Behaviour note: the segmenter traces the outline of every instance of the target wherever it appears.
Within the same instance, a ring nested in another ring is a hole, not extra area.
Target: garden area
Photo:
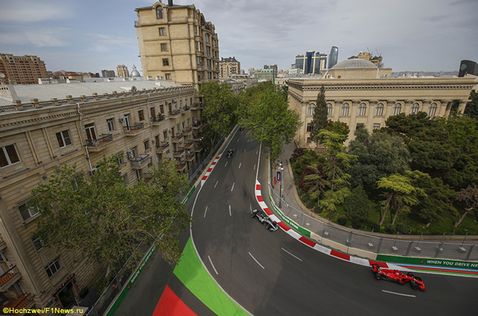
[[[290,160],[297,189],[304,204],[323,217],[345,226],[375,232],[409,234],[449,234],[478,235],[478,121],[474,112],[467,109],[466,115],[454,115],[447,119],[431,118],[422,112],[407,116],[403,114],[390,117],[385,127],[369,133],[365,128],[357,128],[354,139],[346,147],[345,143],[349,131],[347,124],[325,120],[320,105],[326,103],[318,101],[312,124],[311,138],[318,144],[317,149],[296,149]]]

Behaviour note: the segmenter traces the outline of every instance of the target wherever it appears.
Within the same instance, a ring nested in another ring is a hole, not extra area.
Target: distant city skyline
[[[222,1],[206,0],[192,1],[174,0],[174,4],[193,4],[205,14],[206,19],[214,23],[219,37],[220,57],[236,56],[244,69],[261,68],[265,64],[278,64],[279,68],[286,69],[293,63],[296,55],[308,50],[315,50],[328,54],[332,45],[339,48],[339,61],[366,50],[383,56],[384,65],[396,71],[458,71],[460,59],[478,60],[478,42],[471,40],[477,36],[478,20],[474,15],[478,9],[478,2],[474,0],[424,0],[419,2],[410,0],[390,1],[371,0],[365,6],[352,0],[323,0],[314,2],[299,0],[293,3],[283,0],[267,0],[259,2],[250,0]],[[138,46],[134,24],[136,17],[135,8],[151,5],[154,1],[147,0],[67,1],[52,0],[39,2],[31,0],[2,1],[0,16],[0,41],[1,53],[38,55],[44,61],[49,71],[65,70],[97,73],[102,69],[116,69],[116,65],[123,64],[130,68],[134,65],[141,69]]]

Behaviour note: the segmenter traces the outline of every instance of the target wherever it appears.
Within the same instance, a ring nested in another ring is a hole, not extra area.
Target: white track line
[[[218,184],[218,180],[217,180],[214,186],[214,188],[216,188]]]
[[[263,269],[265,269],[265,267],[260,263],[259,262],[249,251],[248,253],[253,260]]]
[[[402,296],[409,297],[413,297],[413,298],[417,296],[415,295],[407,294],[395,292],[390,291],[386,290],[382,290],[382,292],[386,293],[391,294]]]
[[[209,255],[208,254],[208,258],[211,265],[213,269],[217,276],[219,274],[214,265]]]
[[[228,161],[229,160],[226,160],[225,167],[227,167]]]
[[[207,210],[208,210],[208,206],[206,206],[204,213],[204,218],[206,218]]]
[[[253,170],[257,169],[256,168],[256,164],[254,164]]]
[[[231,188],[231,192],[234,190],[235,182],[234,182]]]
[[[281,248],[282,250],[293,257],[302,262],[303,260],[300,258],[296,256],[290,252],[283,248]]]
[[[229,215],[232,216],[231,207],[231,205],[229,205]]]
[[[239,169],[240,169],[242,165],[242,161],[239,165]]]

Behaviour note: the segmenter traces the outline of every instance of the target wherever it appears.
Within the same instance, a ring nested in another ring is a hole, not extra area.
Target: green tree
[[[410,210],[410,207],[418,203],[418,195],[425,195],[422,190],[413,186],[412,182],[409,176],[398,174],[393,174],[389,176],[379,179],[377,183],[378,188],[384,190],[384,195],[385,199],[382,204],[383,206],[383,211],[381,215],[381,219],[379,225],[383,227],[383,223],[389,212],[394,213],[391,225],[394,225],[400,213],[406,212]]]
[[[350,195],[345,198],[343,205],[347,217],[351,222],[353,228],[359,229],[363,227],[368,223],[368,216],[369,210],[373,210],[374,208],[373,202],[368,198],[367,194],[362,186],[359,186],[352,189]]]
[[[46,244],[52,248],[74,251],[89,259],[104,265],[108,271],[115,271],[131,256],[137,259],[142,255],[141,244],[148,245],[155,242],[163,257],[170,262],[178,260],[180,255],[179,234],[187,225],[189,218],[180,202],[187,189],[187,180],[176,172],[174,162],[164,161],[153,172],[152,180],[148,183],[140,182],[135,185],[127,186],[120,175],[119,168],[113,158],[100,163],[98,170],[91,176],[68,166],[64,166],[49,177],[49,181],[40,185],[33,190],[30,206],[39,210],[41,214],[38,224],[39,234]]]
[[[318,94],[317,98],[316,105],[311,123],[311,130],[310,135],[312,140],[317,143],[319,139],[319,134],[320,130],[326,128],[328,122],[327,115],[327,106],[325,96],[325,89],[323,85],[322,85]]]
[[[477,120],[478,120],[478,92],[472,90],[470,94],[469,101],[466,106],[464,113],[466,115]]]
[[[342,135],[346,140],[350,131],[348,126],[346,123],[337,121],[331,121],[329,120],[325,129],[336,133]]]
[[[202,110],[201,118],[204,126],[202,131],[203,143],[207,149],[212,146],[221,138],[227,136],[233,127],[237,122],[237,112],[239,101],[238,96],[233,93],[229,85],[223,83],[213,82],[208,82],[201,85],[200,93],[203,97],[205,105],[203,112]]]
[[[454,227],[457,228],[463,221],[468,214],[475,213],[475,216],[478,216],[478,187],[475,185],[471,185],[466,188],[459,191],[457,197],[458,201],[462,203],[464,207],[463,206],[463,211],[457,222],[455,223]]]
[[[245,128],[254,139],[265,144],[271,153],[271,159],[275,160],[280,153],[284,144],[290,142],[293,138],[300,124],[299,117],[297,113],[289,109],[286,101],[283,97],[281,93],[276,91],[275,87],[270,83],[266,83],[256,87],[250,92],[246,92],[243,96],[239,125]]]

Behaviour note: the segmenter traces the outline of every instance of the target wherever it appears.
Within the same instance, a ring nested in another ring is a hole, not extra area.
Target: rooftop
[[[330,69],[377,69],[377,66],[373,63],[369,61],[361,59],[348,59],[338,63]]]

